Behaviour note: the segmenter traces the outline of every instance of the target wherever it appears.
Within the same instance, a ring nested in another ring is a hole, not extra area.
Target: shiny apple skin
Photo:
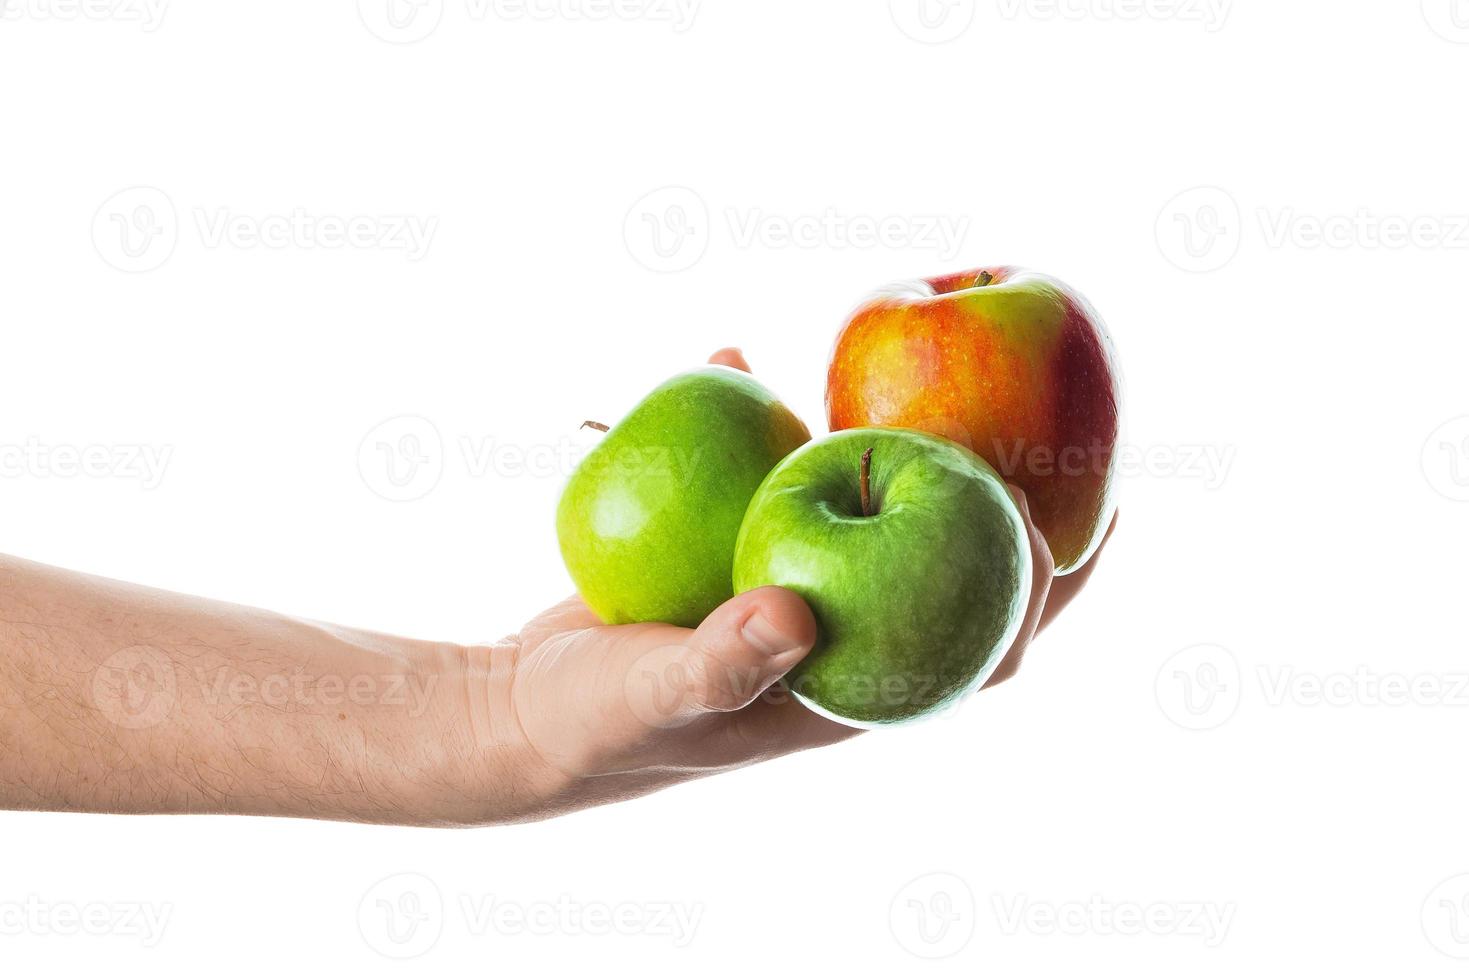
[[[818,642],[807,657],[784,677],[785,688],[801,703],[827,718],[862,729],[904,724],[944,712],[981,686],[1000,664],[1022,628],[1034,575],[1027,528],[1010,492],[996,472],[974,453],[931,433],[891,428],[847,430],[807,444],[783,459],[762,482],[749,505],[736,542],[732,576],[736,593],[771,584],[790,589],[807,601],[818,623]],[[870,510],[862,506],[861,476],[863,451],[870,450]]]
[[[660,622],[693,628],[733,593],[731,571],[736,538],[750,500],[763,479],[779,461],[810,438],[807,427],[763,385],[747,372],[720,366],[709,366],[671,378],[652,392],[602,438],[569,478],[557,510],[557,532],[565,565],[586,604],[607,624]]]
[[[855,310],[837,337],[828,371],[826,405],[832,431],[865,426],[901,426],[941,434],[973,450],[1027,495],[1032,516],[1050,546],[1059,575],[1082,566],[1099,545],[1115,510],[1116,470],[1121,421],[1121,384],[1112,342],[1101,319],[1084,298],[1054,278],[1003,265],[895,285],[876,294]]]

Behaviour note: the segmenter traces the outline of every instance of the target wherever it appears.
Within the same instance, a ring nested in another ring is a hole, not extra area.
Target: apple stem
[[[976,282],[976,287],[984,287],[989,285],[993,282],[994,278],[993,274],[987,270],[980,272]]]
[[[583,422],[580,428],[591,428],[604,433],[610,430],[608,425],[592,420],[588,420]]]
[[[873,449],[868,447],[861,457],[860,470],[860,498],[863,517],[873,517],[870,492],[870,467]]]

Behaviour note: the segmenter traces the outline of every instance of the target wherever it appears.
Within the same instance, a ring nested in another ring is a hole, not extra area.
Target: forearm
[[[0,807],[120,812],[239,813],[418,823],[478,822],[529,804],[482,798],[496,783],[513,784],[494,768],[515,765],[515,745],[495,745],[493,726],[467,722],[498,714],[489,653],[332,627],[257,610],[137,587],[0,557]]]

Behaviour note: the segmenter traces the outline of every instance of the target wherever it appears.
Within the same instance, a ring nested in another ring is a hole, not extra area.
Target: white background
[[[10,0],[0,31],[4,376],[0,389],[0,550],[53,564],[400,634],[467,641],[497,638],[570,589],[555,547],[552,513],[583,418],[614,420],[654,384],[730,343],[819,431],[826,354],[843,315],[869,290],[890,280],[1008,261],[1055,274],[1087,294],[1108,320],[1127,372],[1128,445],[1147,453],[1124,482],[1121,524],[1090,589],[1036,646],[1022,676],[949,717],[541,825],[464,833],[247,819],[0,815],[0,904],[166,908],[162,936],[1,934],[6,974],[164,976],[475,971],[482,975],[1237,976],[1247,972],[1459,977],[1469,950],[1466,836],[1463,558],[1469,517],[1464,106],[1469,69],[1469,6],[1461,0],[1354,2],[1011,0],[658,3],[516,5],[434,0],[390,23],[380,0],[234,5]],[[693,934],[581,935],[563,910],[549,934],[511,934],[466,916],[463,903],[698,914]],[[410,943],[395,943],[373,910],[415,892],[428,916]],[[356,218],[358,240],[332,248],[306,229]],[[168,458],[159,478],[125,462],[131,446]],[[95,446],[91,475],[70,473],[65,453]],[[426,233],[415,245],[394,230],[407,217]]]

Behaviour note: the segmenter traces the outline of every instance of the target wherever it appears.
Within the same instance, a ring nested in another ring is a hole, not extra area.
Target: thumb
[[[769,585],[744,593],[725,602],[679,643],[659,645],[641,656],[632,675],[638,679],[626,689],[629,706],[638,718],[657,728],[677,727],[709,713],[735,711],[747,705],[803,659],[816,643],[817,627],[813,614],[798,594]]]

